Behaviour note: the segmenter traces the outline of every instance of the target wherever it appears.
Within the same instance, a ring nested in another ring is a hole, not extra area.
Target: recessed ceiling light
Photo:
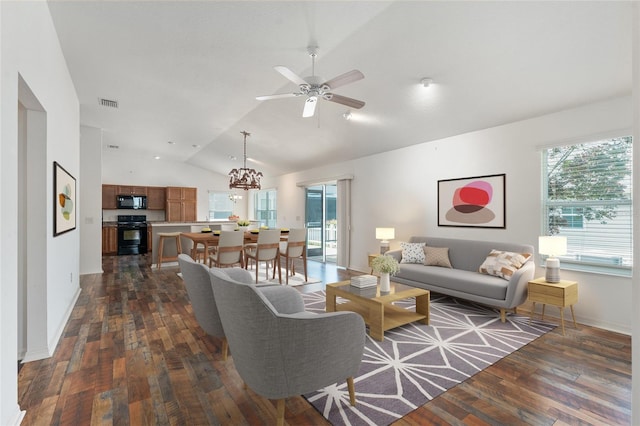
[[[348,111],[343,114],[343,118],[346,120],[351,120],[352,116],[352,113],[349,111]]]
[[[167,143],[172,145],[176,143],[172,141],[167,141],[169,142]]]
[[[433,82],[433,79],[426,77],[424,78],[422,78],[420,82],[425,88],[430,86]]]
[[[229,155],[228,158],[233,161],[234,161],[238,158],[237,157],[233,155]]]
[[[201,146],[198,144],[193,144],[192,147],[194,148],[198,148]]]
[[[155,161],[156,160],[158,160],[162,157],[158,156],[154,156]]]

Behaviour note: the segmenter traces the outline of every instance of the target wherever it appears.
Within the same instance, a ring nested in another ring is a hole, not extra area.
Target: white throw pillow
[[[425,245],[425,243],[411,243],[401,242],[400,245],[402,249],[402,258],[400,263],[424,263],[425,257],[423,248]]]

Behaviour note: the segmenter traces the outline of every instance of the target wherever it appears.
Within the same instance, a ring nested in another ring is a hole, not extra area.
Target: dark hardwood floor
[[[82,292],[53,357],[24,364],[19,373],[19,404],[27,413],[22,425],[141,425],[145,424],[162,425],[250,425],[275,424],[276,405],[246,388],[234,368],[232,353],[226,362],[222,361],[219,341],[206,335],[197,325],[176,267],[163,267],[160,271],[149,268],[146,256],[110,256],[103,258],[104,275],[85,275],[81,279]],[[631,421],[631,337],[579,324],[578,330],[568,325],[566,338],[556,329],[519,350],[397,421],[395,425],[563,425],[567,424],[628,425]],[[285,420],[290,425],[322,425],[328,422],[301,397],[287,398]],[[315,291],[323,288],[325,283],[349,278],[349,272],[310,261],[310,276],[323,277],[323,283],[297,287],[303,291]]]

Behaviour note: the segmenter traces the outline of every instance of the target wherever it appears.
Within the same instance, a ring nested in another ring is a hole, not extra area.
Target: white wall
[[[623,97],[541,117],[422,144],[331,166],[268,180],[265,184],[278,187],[278,217],[282,219],[282,226],[301,226],[303,222],[295,221],[296,216],[304,219],[304,191],[297,187],[296,183],[316,180],[321,181],[334,176],[353,173],[352,192],[352,209],[351,268],[368,272],[367,254],[377,252],[379,247],[374,230],[376,226],[392,226],[396,228],[396,239],[391,242],[391,248],[399,248],[399,242],[408,240],[411,235],[423,235],[496,241],[514,241],[536,245],[541,231],[541,147],[547,145],[622,129],[631,132],[632,103],[630,97]],[[506,229],[454,228],[437,226],[437,180],[506,173],[506,202],[507,210]],[[626,333],[631,333],[631,279],[567,271],[563,271],[562,276],[579,282],[580,301],[574,309],[579,322]],[[544,269],[538,268],[538,275],[544,275]]]
[[[162,160],[147,159],[131,154],[103,150],[102,184],[112,184],[154,186],[173,186],[196,187],[198,203],[197,214],[197,221],[203,221],[208,220],[208,191],[211,190],[224,192],[228,191],[228,177],[189,164]],[[246,214],[247,196],[237,202],[236,209],[241,217]],[[109,211],[109,217],[104,217],[105,222],[115,220],[116,211]],[[154,214],[150,210],[147,214]]]
[[[32,269],[39,267],[47,271],[40,293],[46,298],[46,309],[39,320],[46,324],[48,352],[52,353],[79,290],[79,230],[53,238],[53,161],[59,161],[77,180],[78,188],[82,184],[79,168],[79,104],[49,13],[47,2],[0,2],[0,62],[1,66],[0,85],[0,133],[2,142],[0,148],[0,286],[0,325],[2,332],[0,343],[0,425],[18,424],[21,414],[17,402],[17,293],[18,267],[17,194],[19,170],[18,157],[18,83],[20,75],[40,102],[46,114],[46,164],[45,177],[46,199],[39,200],[39,207],[46,212],[46,232],[40,235],[40,244],[46,247],[46,258],[33,259]]]
[[[101,242],[102,236],[101,232],[102,212],[101,206],[102,200],[101,194],[102,148],[102,129],[85,126],[80,127],[80,168],[82,179],[82,185],[79,189],[82,215],[78,219],[78,226],[80,230],[80,274],[87,274],[102,273],[102,247]]]

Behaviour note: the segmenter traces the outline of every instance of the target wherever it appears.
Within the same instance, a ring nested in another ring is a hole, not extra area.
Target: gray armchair
[[[209,274],[209,268],[203,264],[197,263],[189,256],[185,254],[179,254],[178,260],[187,292],[193,308],[196,319],[201,328],[209,335],[221,339],[222,343],[222,348],[221,350],[223,359],[227,360],[228,345],[220,319],[217,306],[212,289]],[[241,282],[250,283],[253,281],[251,274],[241,268],[229,268],[226,272],[236,280]]]
[[[361,316],[353,312],[340,312],[317,314],[305,311],[303,301],[299,292],[293,288],[280,286],[260,287],[249,285],[224,277],[220,270],[211,267],[210,273],[212,285],[224,330],[233,356],[236,369],[246,385],[265,398],[277,400],[277,425],[283,424],[285,398],[311,392],[343,380],[347,380],[351,404],[355,406],[355,395],[353,377],[358,371],[363,354],[365,339],[365,325]]]

